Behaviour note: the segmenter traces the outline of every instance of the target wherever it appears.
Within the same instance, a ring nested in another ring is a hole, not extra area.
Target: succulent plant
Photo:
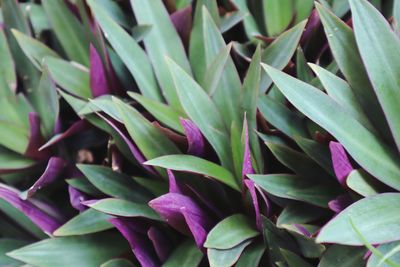
[[[399,266],[400,186],[398,101],[400,97],[400,43],[399,39],[400,1],[333,0],[313,1],[191,0],[53,0],[29,1],[1,0],[0,54],[0,126],[0,266],[146,266],[289,266]]]

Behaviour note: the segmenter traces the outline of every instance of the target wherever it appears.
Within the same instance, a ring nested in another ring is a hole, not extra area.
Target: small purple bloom
[[[329,201],[328,205],[330,209],[336,213],[339,213],[354,202],[350,195],[348,194],[342,194],[344,195],[339,195],[336,199]]]
[[[329,144],[329,148],[330,148],[333,166],[335,174],[339,182],[342,186],[346,187],[346,181],[347,177],[352,170],[354,169],[351,164],[349,159],[344,148],[340,143],[331,141]]]
[[[195,156],[199,156],[200,157],[204,155],[204,151],[205,147],[204,139],[198,127],[191,121],[186,119],[180,118],[180,120],[181,124],[184,129],[188,142],[188,149],[187,153]]]
[[[69,185],[68,188],[69,196],[71,205],[77,210],[81,212],[87,209],[87,208],[88,207],[81,203],[84,202],[89,198],[86,194],[85,194],[77,189]]]
[[[147,233],[148,237],[152,243],[156,253],[159,259],[163,262],[167,259],[170,254],[172,249],[171,244],[171,243],[167,238],[165,234],[159,229],[153,226],[151,226]]]
[[[101,59],[101,58],[96,49],[91,43],[90,46],[90,85],[92,92],[93,97],[96,97],[110,93],[108,81],[107,83],[107,77],[106,70]]]

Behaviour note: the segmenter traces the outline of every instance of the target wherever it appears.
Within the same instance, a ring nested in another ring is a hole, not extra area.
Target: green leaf
[[[360,55],[352,29],[337,17],[321,5],[316,3],[317,10],[323,24],[326,35],[333,55],[341,71],[348,82],[361,106],[373,125],[379,130],[381,134],[390,140],[388,136],[388,127],[384,115],[368,77],[367,73]]]
[[[281,91],[295,107],[335,137],[346,149],[351,156],[366,170],[379,180],[397,189],[400,189],[400,183],[398,179],[400,172],[399,160],[397,155],[374,135],[355,120],[334,101],[318,89],[299,81],[292,77],[268,66],[264,65],[265,70],[267,71]]]
[[[231,0],[242,13],[247,14],[244,18],[244,26],[247,37],[250,39],[254,38],[254,36],[261,35],[260,31],[256,22],[254,18],[251,14],[247,4],[247,0]]]
[[[112,259],[100,265],[100,267],[134,267],[137,265],[135,265],[126,259]]]
[[[239,191],[240,188],[231,172],[220,166],[212,162],[194,156],[188,155],[168,155],[163,157],[155,158],[144,163],[147,165],[162,167],[168,169],[196,173],[210,177],[211,177],[229,186],[234,189]]]
[[[296,142],[303,151],[311,158],[323,168],[325,169],[325,171],[333,176],[335,175],[333,169],[331,154],[329,148],[327,144],[321,144],[311,139],[304,138],[300,137],[296,137],[295,140]]]
[[[346,183],[349,188],[361,195],[365,197],[370,196],[377,195],[383,188],[380,187],[375,179],[375,178],[370,175],[363,170],[361,169],[357,169],[359,170],[355,170],[351,171],[349,175],[347,176]]]
[[[284,30],[288,27],[292,19],[293,13],[293,4],[292,0],[283,0],[279,1],[273,0],[264,0],[263,5],[265,17],[265,22],[266,26],[269,36],[273,36],[278,34]]]
[[[58,54],[48,47],[41,42],[17,30],[13,29],[11,31],[13,34],[22,50],[32,63],[38,70],[41,70],[44,59],[46,56],[52,57],[59,58]]]
[[[241,93],[241,106],[243,114],[246,114],[247,123],[248,123],[250,146],[251,144],[251,149],[255,157],[257,165],[259,172],[262,172],[264,167],[263,160],[260,147],[257,136],[255,131],[257,128],[257,107],[259,92],[259,86],[261,74],[261,68],[260,64],[261,60],[261,48],[262,47],[258,46],[254,54],[244,79],[242,88]]]
[[[87,178],[93,185],[105,194],[117,198],[119,198],[136,202],[141,202],[146,203],[151,200],[151,194],[137,183],[130,177],[122,173],[116,172],[109,168],[103,166],[95,165],[88,165],[78,164],[77,167]]]
[[[64,60],[51,57],[46,57],[44,62],[51,76],[58,85],[67,91],[72,94],[80,97],[86,100],[92,97],[91,92],[89,80],[89,73],[87,69],[82,66],[72,64]]]
[[[152,25],[152,29],[146,36],[143,41],[148,55],[152,64],[159,83],[162,89],[163,93],[169,104],[179,109],[181,106],[172,78],[165,60],[166,56],[172,59],[189,75],[191,75],[191,70],[189,62],[186,56],[184,47],[169,17],[169,15],[164,5],[161,0],[146,1],[136,0],[131,0],[131,5],[135,14],[136,19],[139,24],[148,24]]]
[[[219,83],[221,82],[221,76],[227,64],[232,46],[232,44],[228,44],[228,45],[223,47],[215,57],[208,67],[205,74],[204,78],[200,84],[209,95],[212,96],[215,92]]]
[[[261,259],[264,253],[266,248],[264,244],[261,242],[257,243],[254,243],[248,246],[243,252],[235,266],[238,267],[255,267],[259,266],[260,262]]]
[[[248,14],[245,13],[240,11],[235,11],[229,12],[222,17],[221,19],[221,23],[220,27],[221,33],[224,33],[228,31],[236,25],[240,23]]]
[[[181,114],[179,111],[175,110],[172,106],[166,105],[162,103],[145,97],[140,94],[130,92],[127,94],[138,102],[160,122],[171,128],[179,133],[184,133],[182,126],[180,123],[179,119],[185,117],[185,114]]]
[[[132,21],[130,17],[125,13],[121,6],[119,6],[117,2],[110,0],[96,0],[97,3],[104,8],[104,9],[112,19],[120,25],[127,29],[131,28],[132,26]]]
[[[292,28],[286,31],[277,37],[264,51],[260,60],[264,63],[272,66],[280,70],[282,70],[289,62],[295,52],[297,47],[306,24],[306,21],[303,21]],[[264,73],[262,73],[260,87],[260,93],[264,93],[269,88],[272,83],[271,79]]]
[[[305,261],[299,256],[296,254],[292,252],[287,250],[281,249],[281,252],[283,256],[286,260],[289,267],[312,267],[312,265]]]
[[[305,82],[311,83],[310,82],[312,81],[314,77],[313,78],[312,72],[307,64],[307,60],[306,59],[303,51],[300,46],[297,48],[296,57],[296,74],[297,78]]]
[[[319,264],[318,267],[335,267],[339,266],[344,267],[364,267],[365,265],[364,256],[367,251],[363,248],[347,246],[337,245],[332,245],[323,255]]]
[[[200,0],[196,2],[195,12],[194,15],[193,26],[190,38],[189,49],[189,53],[190,61],[195,77],[197,81],[203,81],[206,70],[208,65],[206,59],[206,55],[204,39],[203,32],[203,6],[208,9],[214,21],[218,26],[219,22],[219,16],[217,2],[214,0]]]
[[[116,52],[127,67],[134,78],[142,94],[147,98],[158,101],[162,101],[163,97],[162,97],[152,68],[151,63],[146,54],[136,41],[115,22],[107,14],[106,10],[95,1],[91,0],[87,0],[88,3],[107,39]]]
[[[21,247],[26,245],[28,242],[26,241],[14,239],[2,238],[0,240],[0,264],[1,266],[10,267],[17,267],[21,266],[22,263],[7,256],[6,253],[12,250],[17,249]]]
[[[197,267],[200,263],[203,257],[203,253],[199,250],[192,240],[187,239],[183,242],[174,250],[166,261],[162,266],[165,267],[174,267],[178,266],[185,267]]]
[[[158,129],[140,114],[138,111],[116,98],[113,98],[114,104],[118,109],[125,125],[130,135],[135,142],[138,147],[145,157],[145,158],[150,159],[164,155],[173,154],[179,154],[180,152],[174,143],[169,139]]]
[[[393,136],[398,148],[400,148],[400,117],[396,115],[400,113],[400,107],[398,104],[400,100],[400,81],[398,77],[400,76],[400,41],[393,31],[385,18],[370,4],[364,0],[354,1],[350,0],[350,4],[352,12],[354,29],[356,39],[359,50],[370,80],[384,112]]]
[[[56,122],[59,117],[59,102],[56,87],[53,81],[49,75],[48,69],[44,68],[43,70],[41,79],[38,88],[32,93],[31,98],[32,104],[37,112],[40,118],[40,123],[43,136],[47,139],[53,136],[55,131]]]
[[[113,225],[107,220],[111,218],[110,215],[97,211],[93,209],[89,209],[74,217],[70,220],[64,224],[55,231],[53,233],[54,236],[62,236],[83,235],[93,233],[95,233],[109,229],[113,228]]]
[[[229,134],[225,126],[221,115],[216,106],[202,88],[182,69],[174,62],[172,60],[168,60],[167,62],[174,80],[175,84],[182,106],[189,117],[197,126],[208,141],[215,150],[223,166],[230,170],[233,170],[233,165],[230,151]]]
[[[96,187],[94,187],[92,183],[90,183],[87,179],[83,178],[73,178],[69,179],[64,180],[71,186],[83,192],[93,196],[98,196],[102,194]]]
[[[338,193],[338,189],[334,188],[329,184],[321,184],[320,181],[306,177],[287,174],[271,174],[269,175],[248,175],[248,177],[267,192],[275,196],[290,199],[302,201],[322,207],[328,207],[328,202],[336,197]]]
[[[318,219],[324,215],[326,215],[324,210],[318,207],[312,206],[308,204],[299,202],[292,202],[285,207],[280,214],[275,224],[280,227],[284,225],[302,224],[307,223],[314,221]]]
[[[48,17],[54,33],[57,37],[66,53],[70,59],[86,66],[90,65],[89,64],[89,48],[88,39],[84,32],[83,27],[80,23],[78,19],[74,16],[68,8],[65,2],[61,0],[43,0],[42,3]]]
[[[379,245],[376,249],[383,254],[382,258],[378,257],[377,255],[373,253],[369,258],[367,263],[367,267],[387,267],[394,266],[398,267],[400,262],[400,255],[399,251],[400,247],[400,241],[395,241],[397,242],[393,242],[385,244]],[[390,264],[386,261],[390,261],[389,260],[393,263],[398,264],[396,265]]]
[[[232,248],[224,250],[216,249],[208,249],[207,251],[210,267],[228,267],[232,266],[236,262],[237,262],[244,249],[251,243],[251,240],[247,241],[245,241],[238,245]]]
[[[321,242],[338,243],[346,245],[355,245],[353,246],[364,245],[352,227],[350,220],[352,221],[368,243],[378,244],[398,240],[400,239],[400,226],[398,222],[400,218],[400,193],[386,193],[362,199],[348,207],[324,226],[317,237],[317,242]]]
[[[361,107],[358,102],[358,100],[354,94],[348,83],[335,75],[319,66],[314,64],[310,64],[310,66],[317,75],[322,84],[326,90],[328,95],[334,100],[341,105],[344,109],[364,126],[370,130],[375,133],[376,131],[369,121]]]
[[[266,120],[282,132],[293,139],[297,137],[308,137],[306,126],[304,120],[300,115],[289,109],[284,105],[277,102],[270,97],[266,95],[260,97],[258,103],[258,107],[261,113]]]
[[[61,267],[79,266],[92,267],[96,267],[105,261],[111,258],[119,255],[127,249],[127,245],[120,235],[106,234],[102,234],[67,237],[53,238],[40,241],[8,253],[7,255],[11,257],[32,265],[40,267],[52,267],[56,266]]]
[[[312,10],[314,6],[314,1],[312,0],[304,0],[302,1],[295,1],[295,23],[297,23],[309,17]]]
[[[24,169],[28,168],[32,166],[36,163],[34,160],[24,157],[21,155],[4,148],[0,146],[0,170],[15,170]]]
[[[4,94],[8,94],[10,90],[15,91],[17,86],[17,83],[14,63],[10,49],[3,29],[0,29],[0,54],[2,55],[2,59],[0,62],[0,76],[3,76],[4,79],[9,88],[2,88],[1,91],[5,90],[7,90],[8,91]],[[0,95],[4,95],[3,91]]]
[[[228,217],[221,221],[208,233],[207,238],[203,246],[207,248],[220,249],[229,249],[234,247],[238,245],[244,241],[259,235],[259,232],[255,230],[251,222],[245,215],[241,214],[235,214]]]
[[[112,215],[126,217],[142,217],[154,220],[160,220],[160,218],[157,213],[156,213],[146,204],[142,204],[120,199],[112,198],[105,198],[107,199],[102,199],[93,203],[88,203],[87,205],[92,208],[101,212],[106,213]]]

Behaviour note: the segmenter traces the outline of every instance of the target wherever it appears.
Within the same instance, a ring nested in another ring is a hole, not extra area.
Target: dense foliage
[[[77,267],[173,266],[186,267],[202,266],[353,267],[400,266],[400,1],[396,0],[254,0],[36,0],[27,1],[1,0],[0,35],[0,266]]]

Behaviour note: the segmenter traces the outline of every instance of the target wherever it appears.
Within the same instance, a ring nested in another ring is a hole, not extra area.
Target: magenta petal
[[[159,262],[156,259],[154,254],[151,249],[151,245],[148,239],[146,239],[144,235],[139,233],[136,229],[135,223],[130,220],[122,218],[113,218],[108,220],[118,229],[128,242],[131,248],[137,259],[143,267],[155,267],[160,266]]]
[[[183,9],[177,11],[173,13],[170,17],[171,20],[183,43],[186,48],[188,47],[190,36],[192,25],[192,9],[191,5]]]
[[[167,238],[164,233],[157,228],[152,226],[148,231],[147,234],[152,243],[156,253],[160,260],[163,262],[167,259],[170,254],[172,247],[170,242]]]
[[[336,213],[339,213],[354,202],[350,195],[348,194],[345,194],[338,196],[336,199],[329,201],[328,205],[330,209]]]
[[[198,127],[191,121],[186,119],[180,118],[180,120],[181,124],[184,129],[188,142],[188,149],[187,153],[193,155],[201,157],[204,153],[205,146],[204,139]]]
[[[172,193],[178,193],[182,194],[183,192],[180,187],[176,181],[176,179],[172,171],[168,169],[167,168],[167,172],[169,180],[169,192]]]
[[[143,164],[146,160],[142,154],[139,150],[129,138],[121,131],[117,125],[107,118],[99,113],[96,114],[99,116],[117,132],[127,145],[135,159],[138,161],[141,166],[152,174],[156,174],[156,173],[153,168],[153,167],[146,165]]]
[[[30,126],[29,141],[27,148],[25,152],[25,155],[34,159],[41,160],[45,159],[49,156],[48,151],[44,150],[39,151],[40,147],[44,142],[44,140],[41,134],[40,127],[40,120],[39,116],[35,113],[30,111],[29,116],[29,122]]]
[[[36,192],[38,190],[47,186],[56,180],[63,171],[65,165],[65,161],[62,159],[58,157],[51,157],[48,162],[48,164],[44,172],[39,178],[27,191],[20,195],[24,199],[32,197]]]
[[[60,227],[61,223],[59,221],[42,210],[30,201],[28,200],[23,200],[19,198],[19,192],[10,187],[4,185],[0,185],[0,198],[4,200],[23,213],[35,224],[46,233],[51,234],[55,230]]]
[[[82,212],[83,211],[87,209],[87,207],[81,202],[85,202],[88,198],[88,196],[87,195],[71,186],[68,186],[68,190],[69,194],[70,202],[72,206],[73,207],[77,210]]]
[[[89,128],[89,124],[85,121],[83,120],[79,120],[71,125],[64,133],[61,133],[56,135],[52,138],[45,144],[41,146],[39,150],[42,150],[47,148],[70,136],[83,131]]]
[[[335,174],[339,182],[342,186],[346,186],[346,180],[348,175],[353,169],[353,168],[348,157],[344,148],[340,143],[331,141],[329,144],[329,149],[330,147],[332,161]]]
[[[299,224],[294,224],[294,226],[299,232],[305,236],[310,237],[312,237],[312,234],[305,228],[301,225]]]
[[[103,63],[100,56],[95,48],[91,43],[90,46],[90,85],[92,92],[93,97],[96,97],[110,93],[109,86],[107,81],[107,77],[105,67],[104,69]]]
[[[261,196],[264,201],[265,206],[266,208],[265,215],[268,217],[270,214],[270,206],[271,206],[267,197],[266,196],[263,191],[257,184],[253,183],[255,187]]]
[[[242,177],[242,179],[245,179],[245,176],[248,174],[254,174],[254,171],[251,160],[251,152],[249,142],[249,137],[247,121],[246,117],[245,115],[244,124],[244,135],[245,141],[244,139],[245,145],[244,155],[243,158]]]
[[[149,202],[149,205],[165,219],[168,223],[170,225],[177,230],[185,234],[189,234],[191,232],[195,239],[197,244],[200,246],[202,245],[204,232],[210,230],[213,225],[209,217],[198,204],[189,197],[175,193],[168,193],[157,198]]]
[[[257,229],[260,231],[262,231],[262,221],[259,204],[258,200],[255,186],[253,181],[249,179],[245,179],[244,182],[249,191],[251,197],[255,212],[256,222]]]

